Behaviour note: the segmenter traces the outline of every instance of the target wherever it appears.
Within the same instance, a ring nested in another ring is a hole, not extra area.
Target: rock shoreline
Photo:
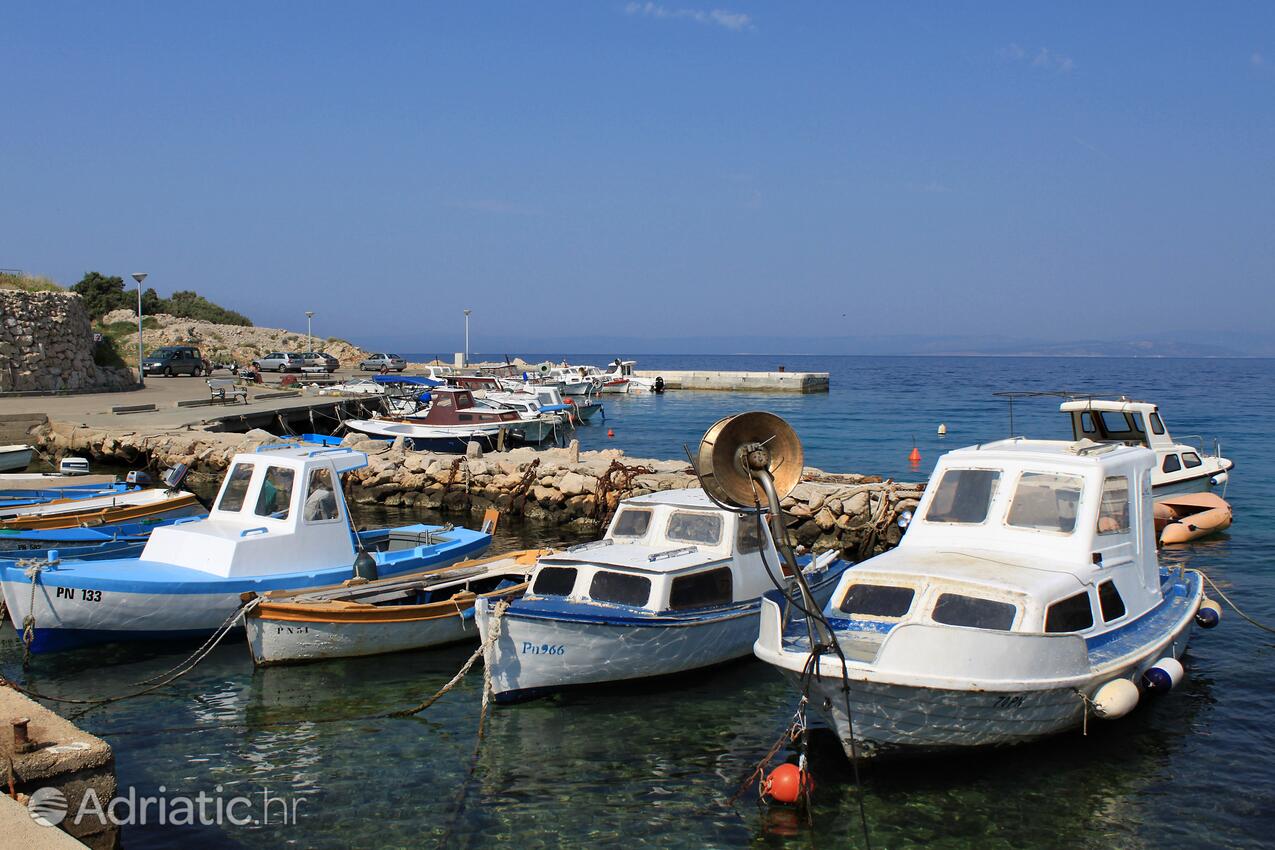
[[[489,508],[538,522],[566,525],[583,532],[600,530],[622,498],[698,484],[686,461],[632,459],[617,448],[583,453],[574,442],[570,448],[537,451],[525,448],[478,457],[415,452],[353,434],[342,443],[369,454],[368,467],[349,473],[345,492],[350,502],[426,509],[464,517],[460,522],[471,522]],[[896,545],[902,533],[896,522],[900,514],[915,507],[925,485],[885,481],[875,476],[832,474],[807,467],[803,481],[782,501],[793,544],[808,550],[836,549],[857,561]],[[40,448],[50,455],[88,455],[100,461],[158,469],[185,462],[195,472],[221,475],[235,453],[285,441],[260,429],[241,434],[199,431],[161,432],[95,429],[54,421],[34,433]]]

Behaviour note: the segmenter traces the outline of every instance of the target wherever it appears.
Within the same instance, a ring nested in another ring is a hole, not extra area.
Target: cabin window
[[[1194,452],[1183,452],[1181,456],[1182,461],[1185,467],[1189,469],[1198,467],[1202,465],[1202,462],[1198,454]]]
[[[286,519],[289,513],[295,473],[293,469],[271,465],[267,470],[261,486],[255,510],[256,515],[269,517],[275,519]]]
[[[1096,529],[1098,534],[1126,533],[1130,527],[1129,490],[1129,482],[1126,476],[1111,476],[1104,480],[1100,506]]]
[[[712,545],[720,543],[722,528],[722,517],[718,514],[712,514],[676,511],[671,514],[666,533],[667,540]]]
[[[1106,580],[1099,585],[1099,599],[1101,611],[1104,622],[1110,622],[1123,617],[1126,612],[1125,605],[1117,588],[1112,580]]]
[[[766,515],[744,514],[739,517],[737,531],[736,546],[738,554],[747,554],[760,551],[762,538],[761,524],[766,522]]]
[[[933,522],[978,524],[986,520],[995,489],[1001,473],[995,470],[967,469],[950,469],[944,472],[934,497],[927,511],[926,520]]]
[[[1009,631],[1012,626],[1017,613],[1017,607],[1011,603],[950,593],[942,593],[934,606],[931,616],[934,622],[947,625],[994,630]]]
[[[1104,430],[1109,434],[1126,432],[1140,433],[1140,429],[1134,421],[1125,413],[1110,411],[1099,411]]]
[[[1162,466],[1163,473],[1170,473],[1178,471],[1182,468],[1180,460],[1176,454],[1170,454],[1165,456]]]
[[[1083,433],[1088,434],[1092,434],[1096,433],[1096,428],[1093,419],[1092,413],[1086,411],[1081,414],[1081,425]]]
[[[1081,477],[1048,473],[1025,472],[1020,477],[1006,522],[1009,526],[1039,530],[1069,533],[1075,529],[1077,507],[1083,484]]]
[[[303,511],[304,518],[309,522],[319,522],[337,519],[337,502],[330,469],[320,467],[312,470],[307,485],[307,493]]]
[[[733,599],[733,583],[731,569],[725,567],[674,578],[671,587],[669,607],[674,610],[691,609],[730,603]]]
[[[883,585],[855,584],[849,587],[839,607],[842,612],[853,615],[876,617],[900,618],[906,615],[910,609],[916,593],[912,588]]]
[[[649,598],[651,583],[648,578],[629,574],[600,570],[594,576],[590,585],[589,594],[590,598],[597,601],[636,606],[644,606]]]
[[[1151,428],[1154,434],[1159,435],[1165,434],[1166,430],[1158,412],[1153,412],[1148,416]]]
[[[577,573],[576,568],[556,567],[542,567],[537,574],[532,589],[533,595],[548,596],[566,596],[570,594],[575,584]]]
[[[230,473],[222,496],[217,506],[217,511],[238,512],[243,508],[248,488],[253,471],[253,464],[239,463],[233,467]]]
[[[433,400],[433,404],[441,408],[446,407],[451,407],[452,403],[451,398],[446,395],[440,395]]]
[[[645,536],[649,527],[653,511],[625,508],[620,511],[615,521],[612,536],[635,537]]]
[[[1083,631],[1093,626],[1093,614],[1089,595],[1087,591],[1074,595],[1053,604],[1046,610],[1045,633],[1066,633]]]

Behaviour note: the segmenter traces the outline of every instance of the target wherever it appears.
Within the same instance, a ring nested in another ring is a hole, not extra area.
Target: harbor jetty
[[[685,370],[638,370],[634,372],[638,377],[651,378],[662,377],[666,389],[768,392],[825,393],[829,391],[830,377],[828,372],[789,372],[781,368],[777,371]]]
[[[600,529],[623,497],[698,485],[687,461],[629,458],[620,448],[583,453],[576,442],[567,447],[539,451],[526,448],[484,455],[474,450],[464,456],[407,451],[401,443],[392,444],[351,433],[342,443],[369,454],[369,466],[350,473],[346,491],[351,502],[424,509],[456,516],[459,523],[473,522],[489,508],[536,522],[569,526],[583,533]],[[887,481],[875,476],[830,473],[806,467],[802,482],[783,502],[794,543],[812,550],[838,549],[857,560],[895,545],[900,537],[899,515],[914,508],[925,485]],[[285,440],[258,428],[244,434],[198,430],[163,431],[82,426],[54,420],[36,428],[31,436],[42,451],[51,456],[74,454],[117,465],[160,468],[183,462],[194,472],[221,475],[234,454]]]

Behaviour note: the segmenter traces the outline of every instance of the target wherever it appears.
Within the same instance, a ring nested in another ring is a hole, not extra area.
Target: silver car
[[[300,372],[302,368],[310,364],[303,355],[296,353],[274,352],[252,361],[254,366],[260,371],[293,372]]]
[[[359,369],[365,371],[392,371],[401,372],[405,370],[407,364],[405,360],[397,355],[388,353],[375,353],[359,363]]]

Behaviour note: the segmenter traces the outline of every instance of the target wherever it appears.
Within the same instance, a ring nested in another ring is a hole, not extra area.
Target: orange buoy
[[[614,437],[614,433],[613,429],[608,429],[607,433],[607,437],[609,438],[613,438]]]
[[[921,460],[921,455],[918,448],[914,446],[911,451],[908,457],[909,462],[915,464],[919,464]]]
[[[798,802],[804,792],[808,794],[813,792],[814,782],[808,771],[803,771],[796,764],[786,763],[777,766],[763,782],[762,795],[781,803],[794,804]]]

